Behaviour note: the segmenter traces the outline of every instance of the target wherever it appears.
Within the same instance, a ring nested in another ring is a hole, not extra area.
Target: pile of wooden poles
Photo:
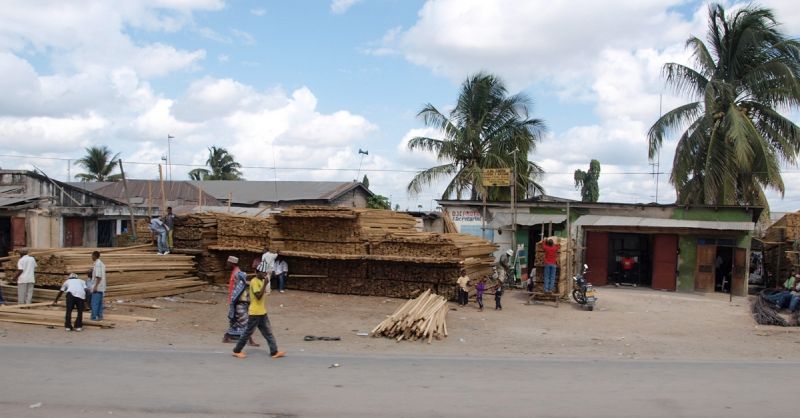
[[[772,304],[764,298],[763,294],[760,294],[754,298],[751,303],[751,310],[755,321],[761,325],[771,325],[784,327],[789,326],[788,321],[781,316],[772,306]]]
[[[446,298],[427,290],[415,299],[409,300],[372,330],[371,334],[374,338],[381,336],[395,339],[399,341],[404,339],[409,340],[427,339],[430,344],[433,338],[440,339],[447,336],[446,317],[448,309]]]

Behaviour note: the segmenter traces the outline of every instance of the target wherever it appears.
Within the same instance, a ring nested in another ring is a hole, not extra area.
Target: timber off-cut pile
[[[427,290],[415,299],[409,300],[372,330],[371,335],[375,337],[383,337],[392,338],[398,341],[405,339],[414,341],[419,339],[426,340],[430,344],[434,338],[439,339],[447,336],[446,317],[448,309],[447,302],[445,298]]]
[[[239,251],[222,251],[210,250],[202,254],[197,257],[197,276],[209,282],[227,286],[229,282],[231,269],[227,264],[228,256],[233,255],[239,259],[239,265],[249,272],[253,271],[252,266],[254,258],[260,258],[261,254],[251,252]]]
[[[172,296],[204,290],[208,283],[197,277],[182,277],[137,283],[115,284],[110,279],[105,294],[108,300],[117,299],[125,299],[132,300],[146,298]],[[33,302],[46,302],[54,300],[58,290],[41,288],[37,282],[33,295]],[[4,297],[7,302],[17,302],[17,286],[3,285],[2,289]]]
[[[794,212],[786,214],[770,226],[766,231],[764,237],[764,241],[772,243],[782,242],[791,242],[800,239],[800,212]]]
[[[176,216],[174,224],[173,239],[174,247],[180,249],[206,250],[208,247],[217,243],[217,233],[218,223],[216,214],[210,213],[200,213],[196,214],[192,214]]]
[[[107,277],[109,285],[131,284],[149,282],[171,278],[193,276],[195,269],[193,257],[185,255],[159,255],[150,249],[149,245],[114,249],[100,248],[73,248],[32,250],[28,253],[35,258],[37,263],[36,274],[37,286],[61,286],[70,273],[75,273],[84,278],[93,265],[91,255],[94,250],[101,252],[101,259],[106,266]],[[17,254],[4,264],[6,271],[13,271],[19,258]]]
[[[269,242],[271,229],[274,221],[271,217],[260,217],[217,213],[217,243],[208,248],[219,250],[231,250],[246,251],[258,253],[263,252],[265,245]]]

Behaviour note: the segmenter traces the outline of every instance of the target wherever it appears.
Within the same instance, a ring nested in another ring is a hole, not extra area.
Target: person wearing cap
[[[230,303],[232,299],[233,290],[235,286],[237,274],[241,271],[239,265],[239,261],[238,257],[234,256],[229,256],[227,259],[227,264],[231,267],[231,272],[229,280],[228,297],[228,303]]]
[[[498,280],[503,284],[511,275],[511,266],[510,259],[513,254],[513,250],[509,249],[504,253],[502,254],[498,262],[500,268],[498,271]]]
[[[277,343],[271,329],[271,325],[267,315],[266,298],[266,290],[268,286],[266,281],[267,273],[258,269],[256,277],[246,279],[249,286],[249,290],[250,304],[248,310],[249,316],[247,326],[244,333],[240,337],[233,351],[232,356],[242,359],[248,357],[242,350],[251,337],[257,327],[266,340],[269,347],[271,357],[276,359],[285,356],[284,352],[278,350]]]
[[[34,257],[30,256],[27,249],[23,249],[19,251],[22,256],[17,263],[17,270],[12,279],[17,281],[18,295],[17,304],[30,304],[32,301],[33,292],[35,283],[35,271],[37,264]]]
[[[81,279],[75,273],[71,273],[60,289],[52,304],[56,305],[63,292],[67,293],[66,300],[65,331],[82,331],[82,320],[84,308],[84,302],[86,295],[86,283]],[[76,319],[73,327],[71,319],[73,309],[77,309]]]

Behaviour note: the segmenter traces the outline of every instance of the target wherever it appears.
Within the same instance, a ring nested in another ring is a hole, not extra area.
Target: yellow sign
[[[511,169],[507,168],[498,168],[496,169],[483,169],[483,186],[510,186],[511,182]]]

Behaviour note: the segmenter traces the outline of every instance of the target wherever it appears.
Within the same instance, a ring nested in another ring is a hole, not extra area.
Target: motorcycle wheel
[[[586,301],[580,290],[575,289],[572,293],[572,296],[575,301],[580,304],[586,304]]]

